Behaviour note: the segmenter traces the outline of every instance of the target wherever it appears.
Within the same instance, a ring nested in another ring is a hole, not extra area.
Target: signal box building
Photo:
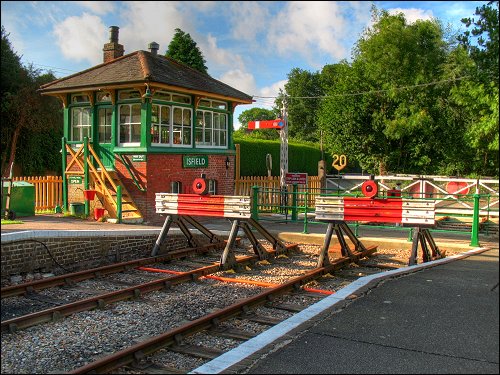
[[[89,214],[89,205],[105,209],[109,218],[125,222],[163,223],[163,219],[155,211],[155,194],[160,192],[193,193],[192,182],[202,176],[207,180],[208,194],[234,195],[235,149],[232,139],[234,109],[238,104],[252,104],[252,97],[190,67],[158,54],[158,44],[154,42],[149,44],[149,51],[138,51],[124,55],[124,48],[118,41],[118,26],[110,29],[110,41],[104,45],[104,60],[102,64],[44,85],[39,90],[41,94],[58,97],[63,102],[64,118],[64,135],[62,142],[64,206],[68,212],[74,202],[84,202],[84,192],[95,194],[94,199],[87,197],[85,210]]]

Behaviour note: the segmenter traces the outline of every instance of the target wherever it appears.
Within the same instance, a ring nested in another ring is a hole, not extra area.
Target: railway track
[[[348,284],[360,276],[406,265],[403,261],[390,262],[391,258],[368,257],[374,254],[374,247],[363,253],[356,253],[354,258],[330,255],[332,263],[326,267],[316,268],[319,246],[301,245],[296,248],[290,246],[290,252],[261,261],[248,247],[242,246],[236,254],[239,270],[220,271],[217,260],[220,255],[214,249],[186,251],[166,259],[139,260],[136,264],[116,265],[112,273],[110,268],[88,271],[79,282],[70,275],[59,277],[64,283],[47,280],[47,285],[23,285],[18,292],[8,289],[12,295],[5,297],[2,288],[2,315],[9,313],[9,306],[19,306],[21,300],[38,302],[51,307],[25,314],[20,307],[14,318],[2,319],[2,373],[26,372],[31,373],[64,372],[79,373],[186,373],[213,358],[233,348]]]

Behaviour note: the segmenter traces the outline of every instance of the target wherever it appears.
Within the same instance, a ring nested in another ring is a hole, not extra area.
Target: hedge
[[[280,176],[280,140],[267,140],[247,138],[239,138],[234,140],[235,144],[240,144],[240,176],[267,176],[266,155],[271,153],[272,159],[272,176]],[[317,147],[312,146],[308,144],[289,143],[288,148],[288,171],[292,173],[306,173],[311,176],[318,176],[318,163],[321,159],[321,150]],[[324,155],[326,161],[327,171],[333,160],[331,155]]]

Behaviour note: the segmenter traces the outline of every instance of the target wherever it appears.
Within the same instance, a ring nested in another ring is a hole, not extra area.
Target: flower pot
[[[83,191],[85,200],[94,200],[96,192],[95,190],[85,190]]]
[[[94,219],[97,221],[103,217],[105,213],[105,209],[103,208],[96,208],[98,207],[94,208]]]

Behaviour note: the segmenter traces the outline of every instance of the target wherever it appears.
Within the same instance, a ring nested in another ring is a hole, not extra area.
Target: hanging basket
[[[94,200],[96,192],[95,190],[85,190],[83,191],[85,200],[90,200],[88,201]]]

